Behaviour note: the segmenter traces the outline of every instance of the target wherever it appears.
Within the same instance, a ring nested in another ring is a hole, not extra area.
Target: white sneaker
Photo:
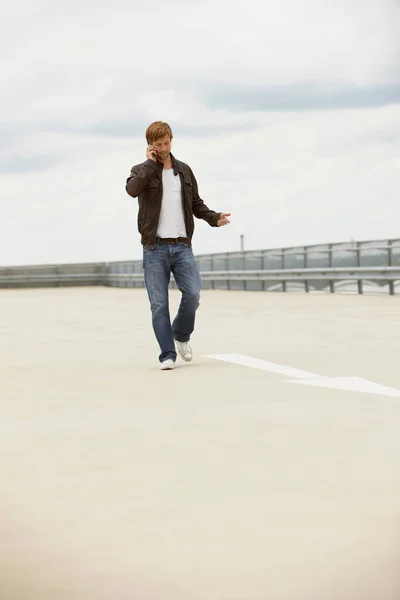
[[[189,362],[192,360],[193,356],[192,350],[188,342],[182,342],[175,340],[177,347],[178,352],[181,357],[184,361]]]
[[[160,369],[163,370],[171,370],[175,368],[175,362],[171,359],[166,359],[165,361],[161,362]]]

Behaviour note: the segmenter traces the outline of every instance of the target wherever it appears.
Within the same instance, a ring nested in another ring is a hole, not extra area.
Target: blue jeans
[[[159,358],[160,362],[170,358],[175,361],[177,354],[175,348],[174,339],[183,342],[188,342],[194,329],[195,319],[195,313],[199,305],[201,282],[200,276],[191,247],[183,243],[171,244],[158,242],[153,246],[143,246],[143,263],[145,284],[150,302],[153,329],[161,351]],[[177,286],[182,293],[180,305],[176,316],[172,324],[170,320],[168,287],[172,271]]]

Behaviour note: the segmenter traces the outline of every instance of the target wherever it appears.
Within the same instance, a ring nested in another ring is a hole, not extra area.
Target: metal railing
[[[291,269],[228,271],[216,271],[200,272],[202,282],[211,282],[211,289],[248,289],[249,282],[261,282],[263,291],[274,291],[278,290],[287,291],[290,284],[302,283],[305,292],[310,292],[310,280],[325,282],[330,292],[339,291],[334,282],[340,282],[342,290],[344,285],[356,281],[358,294],[363,294],[365,284],[372,286],[380,282],[389,286],[389,293],[393,295],[397,293],[396,289],[400,289],[400,267],[388,267],[383,269],[378,267],[345,269],[335,268],[321,270],[317,269]],[[115,273],[105,274],[80,273],[71,275],[65,274],[11,275],[5,276],[0,274],[0,287],[74,286],[79,285],[87,286],[98,285],[132,287],[144,287],[144,275],[140,273]],[[238,288],[232,285],[239,282],[245,284],[243,288]],[[171,287],[176,287],[172,281]],[[318,291],[325,291],[324,287]]]
[[[276,249],[256,250],[209,254],[196,256],[197,262],[205,289],[236,289],[274,291],[316,291],[370,293],[389,293],[393,295],[400,292],[398,271],[392,269],[400,268],[400,239],[317,245]],[[107,264],[107,285],[123,287],[138,287],[143,286],[142,261],[124,261]],[[175,287],[173,281],[170,287]]]
[[[106,263],[89,263],[85,264],[43,265],[39,265],[16,267],[0,267],[0,288],[14,287],[69,286],[105,285]]]
[[[382,292],[394,295],[400,293],[400,239],[375,242],[364,242],[333,244],[293,248],[223,253],[196,256],[204,288],[211,289],[282,291],[316,291],[370,293]],[[95,263],[64,265],[42,265],[23,267],[0,267],[0,287],[68,286],[83,285],[102,285],[124,287],[144,287],[142,260]],[[176,287],[173,280],[170,287]]]
[[[283,291],[288,291],[288,284],[302,283],[305,292],[310,292],[310,280],[325,282],[331,292],[335,292],[335,282],[340,282],[343,290],[343,284],[356,281],[357,285],[357,293],[363,294],[366,283],[370,288],[378,282],[389,285],[389,294],[395,295],[397,286],[400,291],[400,267],[390,267],[384,268],[376,267],[346,269],[341,268],[315,269],[292,269],[225,271],[212,271],[200,272],[202,282],[212,282],[212,289],[239,289],[232,286],[233,283],[241,282],[245,284],[252,282],[262,282],[264,291],[281,289]],[[144,284],[144,274],[132,273],[112,273],[107,275],[107,284],[111,285],[125,283],[125,285],[134,284]],[[276,285],[277,282],[284,285],[281,287]],[[171,287],[177,287],[172,283]],[[323,287],[320,291],[325,291]]]

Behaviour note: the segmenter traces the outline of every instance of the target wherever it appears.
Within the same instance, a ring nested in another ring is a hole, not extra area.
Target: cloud
[[[388,237],[396,234],[398,221],[399,115],[400,76],[396,2],[388,0],[339,0],[329,5],[313,0],[248,1],[244,7],[224,0],[153,2],[74,0],[16,0],[5,7],[0,25],[0,67],[2,72],[0,130],[2,217],[0,224],[0,255],[3,263],[103,260],[141,256],[136,226],[137,203],[125,194],[124,183],[132,165],[144,160],[144,131],[150,122],[159,118],[172,123],[175,154],[193,166],[205,200],[212,209],[232,211],[232,225],[216,232],[200,221],[196,227],[196,252],[237,249],[240,234],[245,233],[247,246],[289,245],[363,237]]]
[[[328,7],[317,1],[305,0],[301,3],[291,0],[269,3],[259,0],[250,0],[244,10],[235,7],[227,0],[181,4],[177,12],[168,4],[114,2],[110,4],[89,2],[77,4],[56,1],[39,3],[40,11],[35,11],[31,2],[31,12],[17,12],[13,5],[8,6],[9,18],[5,17],[1,26],[3,96],[15,113],[30,112],[37,117],[45,111],[68,107],[70,112],[101,111],[133,107],[142,95],[157,89],[200,89],[205,83],[233,85],[240,81],[242,85],[284,85],[288,83],[317,82],[328,85],[342,83],[362,85],[390,82],[398,75],[398,34],[395,17],[396,3],[383,0],[374,0],[370,2],[339,0]],[[154,10],[157,5],[157,18],[154,22]]]
[[[205,124],[201,122],[196,125],[197,123],[187,124],[176,121],[174,125],[173,134],[180,136],[208,136],[216,134],[228,134],[238,131],[248,131],[252,129],[256,129],[258,126],[255,122],[251,123],[238,123],[234,124],[226,123],[221,123],[217,124],[209,123]],[[101,121],[87,128],[87,130],[81,129],[82,133],[97,134],[116,137],[126,137],[131,138],[139,135],[143,135],[144,120],[136,123],[126,118],[121,120],[107,121]]]
[[[317,86],[313,84],[291,84],[276,86],[243,86],[239,83],[235,85],[214,85],[203,91],[199,94],[209,108],[213,109],[222,107],[234,110],[282,111],[311,110],[331,109],[336,110],[351,108],[377,107],[393,104],[400,104],[400,83],[395,85],[390,84],[373,86]]]
[[[190,164],[195,172],[203,199],[212,209],[232,212],[232,225],[220,230],[211,229],[206,223],[196,220],[194,247],[196,254],[239,249],[240,234],[245,234],[245,248],[259,248],[375,238],[397,237],[400,212],[398,201],[398,175],[400,148],[400,107],[384,107],[372,109],[293,114],[285,113],[275,122],[260,123],[257,130],[207,136],[175,136],[174,153]],[[18,262],[59,262],[140,258],[141,250],[136,224],[138,201],[125,194],[125,181],[132,165],[144,160],[145,145],[142,137],[110,140],[106,137],[86,137],[76,153],[70,152],[63,165],[30,175],[28,182],[10,175],[2,180],[2,190],[9,203],[7,210],[8,220],[0,224],[0,254],[3,265]],[[390,143],[380,135],[394,125],[396,136]],[[29,188],[29,197],[26,204],[23,199]],[[9,225],[18,222],[16,231]]]
[[[6,158],[0,158],[0,173],[26,173],[38,171],[54,166],[59,162],[55,159],[53,159],[49,156],[32,155],[30,156],[11,155]]]

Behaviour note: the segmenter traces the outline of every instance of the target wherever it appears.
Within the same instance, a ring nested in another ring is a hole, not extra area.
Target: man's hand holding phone
[[[146,156],[147,158],[156,162],[157,160],[157,154],[155,149],[151,145],[147,147],[146,152]]]

